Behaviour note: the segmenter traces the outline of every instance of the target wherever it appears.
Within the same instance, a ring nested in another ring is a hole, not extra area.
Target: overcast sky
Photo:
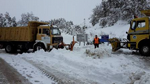
[[[92,9],[96,7],[96,5],[99,5],[101,1],[102,0],[0,0],[0,13],[4,13],[9,12],[9,13],[11,17],[15,16],[18,21],[21,17],[22,12],[23,13],[27,13],[27,12],[31,13],[31,11],[34,15],[39,17],[41,21],[42,20],[47,20],[60,18],[64,18],[69,21],[71,21],[70,20],[74,22],[74,24],[79,24],[83,23],[84,18],[85,18],[87,22],[87,19],[91,16],[92,12]]]

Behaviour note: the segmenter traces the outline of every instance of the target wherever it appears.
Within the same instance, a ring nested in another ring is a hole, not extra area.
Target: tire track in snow
[[[24,58],[23,57],[24,60],[37,68],[48,78],[54,81],[59,84],[63,84],[61,80],[57,79],[54,75],[48,72],[44,69],[39,66],[41,65],[38,65],[31,61]],[[55,83],[54,82],[54,84],[55,84]]]
[[[15,68],[14,68],[1,58],[0,59],[0,84],[31,84],[28,80],[19,73],[17,72]]]
[[[96,84],[98,83],[94,83],[87,80],[88,82],[89,83],[85,82],[81,81],[83,80],[72,78],[74,77],[69,77],[71,76],[64,74],[66,73],[62,73],[56,70],[50,68],[46,66],[39,64],[37,64],[34,62],[25,58],[23,58],[23,59],[31,64],[36,67],[42,72],[44,72],[42,73],[46,75],[44,76],[46,76],[52,80],[57,82],[59,84]]]

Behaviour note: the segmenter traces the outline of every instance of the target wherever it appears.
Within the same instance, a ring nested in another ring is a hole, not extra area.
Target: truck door
[[[133,35],[144,35],[149,33],[149,27],[146,21],[144,20],[141,20],[137,21],[133,21],[131,27],[130,34]]]
[[[139,33],[143,34],[148,33],[148,27],[147,29],[146,25],[147,27],[146,22],[145,20],[140,20],[142,21],[137,21],[137,29],[136,27],[135,32],[141,34]]]
[[[50,43],[50,30],[46,28],[43,28],[42,34],[44,35],[41,37],[41,40],[45,42],[46,43]]]
[[[145,39],[149,39],[149,29],[148,20],[146,19],[139,19],[141,20],[136,20],[132,22],[131,30],[129,34],[130,34],[130,42],[133,42],[131,43],[133,47],[134,46],[135,49],[138,49],[140,47],[138,46],[140,42],[141,41]]]

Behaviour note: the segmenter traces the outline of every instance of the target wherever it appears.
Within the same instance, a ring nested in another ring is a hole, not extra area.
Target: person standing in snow
[[[93,42],[95,47],[95,48],[99,48],[99,39],[96,34]]]

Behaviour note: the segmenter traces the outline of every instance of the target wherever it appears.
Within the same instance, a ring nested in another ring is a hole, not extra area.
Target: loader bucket
[[[140,12],[144,14],[147,16],[150,16],[150,10],[144,10]]]
[[[120,43],[119,39],[115,38],[111,38],[110,40],[109,38],[109,43],[110,43],[112,47],[112,51],[114,52],[120,49],[121,47],[120,48]]]

